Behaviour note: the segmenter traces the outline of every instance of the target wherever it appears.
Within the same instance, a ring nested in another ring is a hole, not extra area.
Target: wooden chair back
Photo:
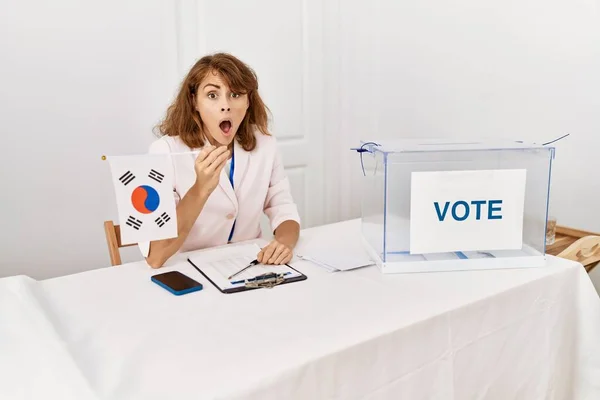
[[[114,225],[113,221],[105,221],[104,226],[105,234],[108,248],[111,264],[113,266],[121,265],[122,263],[119,249],[123,247],[135,246],[137,244],[131,244],[123,245],[121,241],[121,234],[119,225]]]
[[[585,267],[587,272],[590,272],[597,263],[600,262],[600,236],[593,235],[589,235],[578,239],[557,255],[559,257],[567,259],[581,263]]]

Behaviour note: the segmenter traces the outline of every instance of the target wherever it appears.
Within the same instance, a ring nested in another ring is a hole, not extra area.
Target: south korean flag
[[[112,175],[120,224],[122,244],[131,244],[172,238],[177,236],[177,229],[176,206],[173,194],[173,177],[169,175],[167,171],[172,171],[170,154],[149,154],[147,155],[123,156],[108,157]]]

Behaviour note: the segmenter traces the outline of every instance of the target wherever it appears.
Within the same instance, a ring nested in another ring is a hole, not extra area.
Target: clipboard
[[[222,293],[226,294],[237,293],[252,290],[270,287],[296,282],[307,280],[307,276],[303,274],[288,264],[284,264],[301,275],[294,277],[286,279],[272,286],[256,286],[247,283],[246,285],[232,288],[224,289],[219,286],[193,262],[188,258],[188,262],[210,282],[214,286]]]
[[[228,259],[233,259],[243,257],[256,257],[256,249],[261,249],[255,245],[243,245],[238,248],[232,247],[230,252],[220,253],[222,257],[201,257],[195,258],[194,254],[190,254],[187,258],[188,262],[203,276],[222,293],[229,294],[264,288],[271,288],[280,285],[307,280],[307,276],[302,273],[288,264],[278,266],[274,265],[265,266],[257,265],[253,271],[249,271],[245,278],[241,278],[235,286],[229,287],[232,282],[225,278],[228,274],[223,275],[224,271],[219,271],[215,264],[229,263]],[[257,270],[264,267],[266,271],[263,273],[257,273]],[[295,276],[286,277],[283,272],[294,275]],[[235,268],[239,269],[239,265]]]

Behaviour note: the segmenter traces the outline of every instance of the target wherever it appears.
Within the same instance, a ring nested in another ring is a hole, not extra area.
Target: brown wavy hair
[[[157,127],[160,135],[177,136],[190,148],[198,148],[204,146],[207,134],[204,130],[204,123],[194,105],[198,86],[209,72],[218,72],[231,90],[237,93],[248,95],[249,106],[245,116],[236,134],[236,139],[246,151],[252,151],[256,145],[256,138],[253,131],[257,130],[266,135],[270,135],[268,128],[268,109],[258,93],[258,80],[254,71],[244,63],[232,55],[225,53],[218,53],[201,57],[190,70],[181,85],[178,93],[174,101],[167,110],[165,119]]]

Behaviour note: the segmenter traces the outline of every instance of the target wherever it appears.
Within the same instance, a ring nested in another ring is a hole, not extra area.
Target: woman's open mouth
[[[232,124],[230,120],[224,120],[220,122],[219,126],[224,135],[229,135],[230,131],[232,127]]]

